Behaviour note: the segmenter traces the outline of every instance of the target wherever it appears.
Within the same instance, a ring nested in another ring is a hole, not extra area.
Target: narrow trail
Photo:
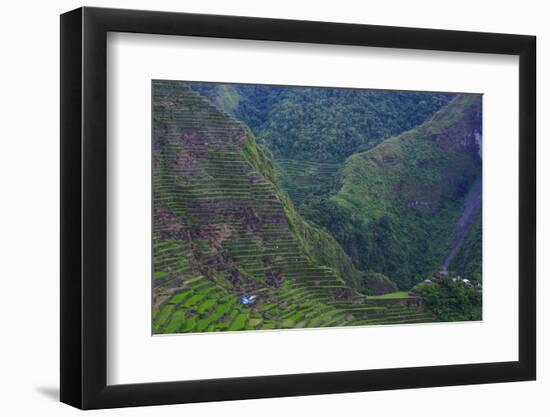
[[[482,180],[480,176],[472,186],[468,194],[464,204],[464,209],[461,216],[456,225],[454,235],[455,237],[451,248],[446,257],[442,266],[444,270],[447,270],[450,264],[459,251],[464,241],[466,234],[470,227],[475,216],[481,208],[482,202]]]

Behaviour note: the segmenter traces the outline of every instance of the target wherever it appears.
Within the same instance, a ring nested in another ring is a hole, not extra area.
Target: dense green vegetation
[[[380,273],[370,271],[363,274],[362,287],[363,292],[370,294],[384,294],[391,293],[395,294],[398,288],[396,284],[388,277]]]
[[[339,277],[343,279],[352,287],[365,293],[375,293],[386,292],[388,288],[392,289],[391,284],[381,284],[369,286],[366,282],[365,274],[357,270],[349,257],[329,233],[308,223],[297,213],[292,202],[280,187],[277,182],[275,169],[273,164],[258,146],[252,133],[247,130],[247,138],[244,144],[242,154],[253,166],[258,174],[268,179],[276,190],[289,226],[300,243],[303,250],[315,263],[331,267]]]
[[[482,320],[482,296],[481,291],[473,286],[449,277],[429,283],[421,283],[415,286],[411,292],[419,295],[423,298],[439,320],[446,321]]]
[[[279,159],[276,166],[277,177],[278,181],[291,198],[294,204],[300,213],[308,218],[312,218],[311,207],[316,201],[325,199],[338,191],[339,183],[339,173],[344,163],[335,163],[308,161],[288,159]]]
[[[451,101],[454,94],[323,88],[292,88],[275,86],[192,83],[193,88],[250,127],[269,156],[276,161],[277,180],[288,194],[299,213],[310,222],[327,229],[341,244],[359,269],[383,272],[405,288],[420,279],[422,275],[440,266],[440,261],[434,261],[443,251],[429,256],[433,261],[416,268],[398,267],[404,241],[389,242],[390,236],[378,244],[384,234],[391,235],[396,225],[392,224],[395,217],[369,222],[346,207],[334,203],[329,197],[339,192],[344,159],[358,152],[372,148],[384,138],[402,133],[422,123]],[[418,224],[417,230],[421,232],[434,225],[429,224]],[[443,229],[439,235],[448,237],[450,232]],[[387,265],[381,263],[389,250]],[[364,279],[363,286],[372,288]],[[408,223],[415,223],[414,215]]]
[[[295,209],[290,198],[278,186],[275,165],[257,145],[250,130],[182,83],[156,80],[153,85],[153,287],[153,333],[197,332],[424,322],[434,320],[432,313],[424,308],[419,297],[403,302],[398,298],[371,300],[357,290],[376,292],[367,286],[364,274],[356,269],[348,256],[329,233],[305,221]],[[387,277],[377,275],[369,278],[386,292],[396,288]]]
[[[480,131],[480,99],[476,96],[459,96],[431,120],[416,128],[384,141],[369,151],[353,155],[348,159],[342,172],[341,187],[337,194],[327,199],[312,199],[304,211],[306,217],[329,231],[351,257],[359,269],[378,271],[392,278],[401,289],[408,289],[434,271],[440,268],[452,242],[456,222],[462,212],[465,198],[475,179],[480,175],[481,167],[473,132]],[[468,247],[479,234],[474,232],[467,242]],[[481,253],[473,253],[479,258]]]
[[[477,144],[481,130],[481,96],[324,88],[284,87],[191,83],[156,81],[153,85],[153,197],[154,201],[153,264],[154,333],[164,333],[334,326],[479,319],[481,315],[481,292],[474,286],[481,282],[481,213],[476,213],[459,229],[474,182],[481,177],[481,162]],[[417,284],[441,268],[444,259],[450,270],[470,279],[473,285],[450,279]],[[248,306],[240,300],[254,295]]]
[[[287,88],[256,85],[234,84],[202,83],[194,83],[189,84],[192,89],[198,92],[220,108],[230,114],[237,119],[244,121],[249,128],[250,126],[256,137],[268,121],[274,105],[282,101],[291,93]]]
[[[463,277],[467,277],[476,283],[481,283],[482,277],[482,212],[480,211],[476,216],[472,225],[467,234],[461,249],[450,265],[450,270],[454,271]]]
[[[450,101],[454,94],[332,88],[285,87],[261,85],[242,85],[192,83],[192,87],[251,128],[261,144],[265,145],[272,153],[275,159],[290,158],[294,160],[311,162],[342,161],[353,153],[368,149],[380,140],[406,131],[423,122]]]

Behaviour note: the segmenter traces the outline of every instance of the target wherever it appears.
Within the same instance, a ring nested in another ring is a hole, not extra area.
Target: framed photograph
[[[85,7],[61,15],[61,402],[86,409],[534,380],[536,375],[536,338],[535,37],[531,36]]]

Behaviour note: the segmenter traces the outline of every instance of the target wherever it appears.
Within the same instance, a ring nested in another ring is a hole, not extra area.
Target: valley
[[[474,96],[414,93],[363,96],[354,92],[339,95],[308,88],[294,93],[287,88],[265,90],[251,86],[213,85],[153,80],[153,334],[415,323],[439,320],[422,297],[410,290],[445,263],[460,270],[477,269],[478,211],[470,189],[481,173],[481,162],[470,136],[480,131],[480,101]],[[313,122],[327,119],[321,114],[303,115],[313,104],[331,115],[326,127]],[[311,138],[297,146],[284,142],[296,137]],[[327,130],[329,126],[340,126],[341,135]],[[360,122],[369,113],[369,123]],[[463,212],[464,203],[472,209]],[[301,114],[300,123],[292,118]],[[331,109],[331,103],[342,111]]]

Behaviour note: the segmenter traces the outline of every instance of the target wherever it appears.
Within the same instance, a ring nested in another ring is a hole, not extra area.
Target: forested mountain
[[[161,333],[423,322],[435,320],[478,320],[481,316],[481,294],[478,288],[461,282],[454,274],[432,285],[423,282],[436,271],[446,268],[481,283],[481,95],[470,95],[321,88],[262,86],[154,81],[153,86],[153,171],[154,333]]]
[[[464,277],[468,277],[474,281],[481,283],[482,279],[482,211],[480,210],[474,218],[472,223],[467,232],[464,240],[456,256],[451,262],[449,266],[449,269]]]
[[[182,83],[156,80],[153,84],[153,323],[153,333],[191,332],[425,322],[435,319],[424,307],[419,297],[406,295],[397,299],[368,298],[357,290],[387,292],[396,288],[384,275],[360,273],[330,234],[306,222],[295,210],[291,201],[278,185],[273,164],[256,144],[254,136],[248,128]]]
[[[443,93],[402,92],[379,90],[292,87],[282,86],[232,84],[190,83],[191,87],[217,106],[249,126],[257,138],[259,143],[275,162],[278,181],[289,195],[298,211],[309,220],[314,221],[316,217],[316,206],[338,191],[340,173],[346,158],[354,153],[371,148],[384,138],[396,135],[412,128],[428,119],[452,99],[455,94]]]
[[[359,269],[384,273],[400,284],[400,288],[408,288],[434,269],[441,268],[455,238],[457,217],[474,180],[481,176],[481,163],[478,153],[477,135],[481,135],[481,96],[458,96],[446,93],[402,92],[395,91],[265,86],[256,85],[192,83],[192,88],[238,119],[248,124],[276,163],[277,178],[302,216],[330,232],[340,243]],[[481,275],[481,219],[468,225],[448,268],[470,277]],[[468,148],[454,153],[452,143],[464,141],[459,128],[469,131]],[[382,165],[364,163],[365,154],[372,156],[385,151]],[[435,138],[445,136],[447,145],[433,146]],[[366,192],[365,186],[370,189],[367,198],[352,196],[353,192]],[[472,99],[476,103],[466,116],[462,111]],[[389,195],[383,196],[373,191],[385,187]],[[398,178],[391,179],[397,168],[401,168]],[[421,139],[417,141],[403,140],[412,137]],[[376,177],[384,186],[372,182]]]
[[[330,88],[284,87],[260,85],[191,83],[192,88],[229,113],[249,126],[260,142],[270,150],[275,159],[288,159],[321,162],[340,162],[352,154],[370,148],[381,139],[395,135],[410,129],[423,122],[452,99],[454,94],[355,89]]]
[[[368,151],[355,154],[348,159],[342,172],[341,187],[336,195],[318,202],[310,217],[324,227],[338,240],[360,269],[382,272],[392,278],[402,288],[407,289],[441,267],[455,240],[457,222],[461,219],[470,190],[481,176],[481,162],[479,154],[479,144],[481,128],[481,97],[474,95],[459,95],[429,121],[400,135],[387,139]],[[480,273],[481,261],[481,243],[480,222],[479,218],[467,232],[465,243],[451,265],[458,271],[469,274]]]

